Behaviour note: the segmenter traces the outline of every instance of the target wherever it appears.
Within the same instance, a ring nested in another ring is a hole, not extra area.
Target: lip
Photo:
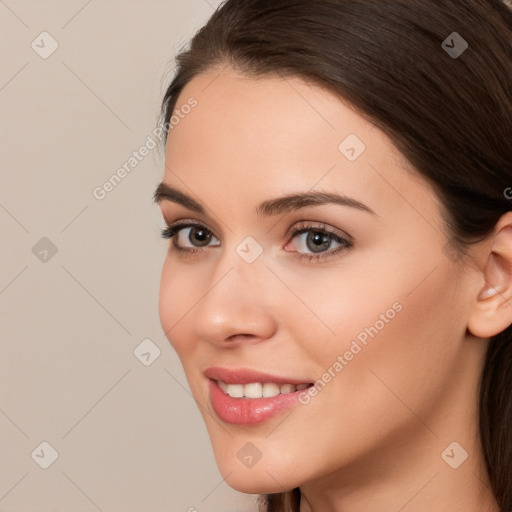
[[[300,380],[290,377],[283,377],[245,368],[230,369],[218,367],[209,367],[204,371],[204,375],[208,378],[214,380],[220,380],[228,384],[246,384],[258,382],[263,383],[290,384],[298,385],[299,384],[308,384],[312,381],[304,380]]]
[[[204,373],[208,380],[210,402],[215,412],[220,419],[227,423],[241,425],[256,425],[269,420],[281,412],[299,404],[299,394],[305,390],[301,390],[286,394],[280,394],[274,397],[264,397],[255,399],[230,397],[218,386],[218,379],[230,384],[245,384],[257,382],[283,384],[307,384],[311,382],[290,378],[286,378],[243,368],[230,370],[225,368],[209,367]]]

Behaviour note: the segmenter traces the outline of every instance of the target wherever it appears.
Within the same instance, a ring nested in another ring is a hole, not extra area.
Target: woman
[[[171,240],[162,273],[160,297],[161,325],[184,366],[190,387],[206,424],[219,469],[228,484],[241,492],[259,494],[261,510],[314,512],[423,511],[512,511],[512,211],[512,12],[504,0],[227,0],[179,55],[177,72],[163,99],[162,118],[166,136],[166,160],[163,181],[154,193],[167,225],[162,234]]]

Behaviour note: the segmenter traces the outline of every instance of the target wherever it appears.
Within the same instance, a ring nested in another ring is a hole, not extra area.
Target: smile
[[[283,411],[299,404],[299,394],[305,389],[313,385],[314,383],[288,377],[282,377],[244,368],[234,369],[210,367],[203,373],[207,377],[210,403],[218,418],[226,423],[241,425],[254,425],[262,423],[272,418]]]
[[[219,380],[218,385],[228,396],[235,398],[244,398],[253,399],[273,397],[282,394],[288,394],[308,388],[311,384],[300,384],[296,385],[292,384],[263,383],[257,382],[245,384],[227,384],[226,382]]]

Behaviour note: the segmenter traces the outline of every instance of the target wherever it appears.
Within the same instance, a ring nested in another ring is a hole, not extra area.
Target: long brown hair
[[[455,254],[464,254],[469,244],[488,235],[497,221],[512,205],[505,192],[512,184],[512,12],[508,0],[227,0],[197,33],[189,47],[177,55],[177,69],[163,99],[161,117],[166,139],[170,120],[183,87],[197,75],[216,67],[229,65],[249,76],[297,76],[328,88],[349,102],[364,117],[384,130],[418,172],[432,183],[443,204],[445,222]],[[512,326],[491,339],[480,386],[479,427],[481,441],[492,488],[502,512],[512,512]],[[300,504],[300,489],[260,496],[259,505],[266,512],[298,512]]]

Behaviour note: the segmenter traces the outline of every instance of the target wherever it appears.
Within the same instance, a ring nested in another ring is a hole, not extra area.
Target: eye
[[[336,255],[341,251],[353,247],[352,242],[333,231],[323,224],[316,226],[301,223],[294,228],[291,235],[292,239],[297,238],[299,239],[298,247],[299,251],[292,251],[290,252],[297,252],[297,257],[309,260],[318,260]],[[325,251],[331,249],[332,241],[339,245],[329,252]],[[299,250],[311,250],[311,253],[304,253]],[[288,243],[286,247],[290,247]]]
[[[340,235],[331,230],[323,224],[316,226],[302,223],[294,227],[291,236],[291,241],[295,238],[301,238],[298,244],[298,251],[287,251],[295,253],[300,259],[317,260],[333,256],[341,251],[352,247],[353,243]],[[172,245],[177,252],[187,254],[202,252],[208,247],[212,239],[217,240],[209,229],[198,223],[185,221],[163,228],[161,234],[162,238],[167,239],[172,239]],[[339,245],[327,253],[333,242]],[[307,253],[300,252],[301,249],[312,251]],[[191,246],[184,245],[184,241],[191,244]],[[289,247],[290,243],[285,246]]]
[[[213,237],[212,232],[200,224],[189,222],[184,222],[172,225],[163,228],[161,234],[162,238],[167,239],[172,239],[173,248],[181,253],[194,253],[199,251],[203,251]],[[183,240],[190,242],[192,244],[192,248],[183,246]],[[185,232],[180,241],[181,231]]]

